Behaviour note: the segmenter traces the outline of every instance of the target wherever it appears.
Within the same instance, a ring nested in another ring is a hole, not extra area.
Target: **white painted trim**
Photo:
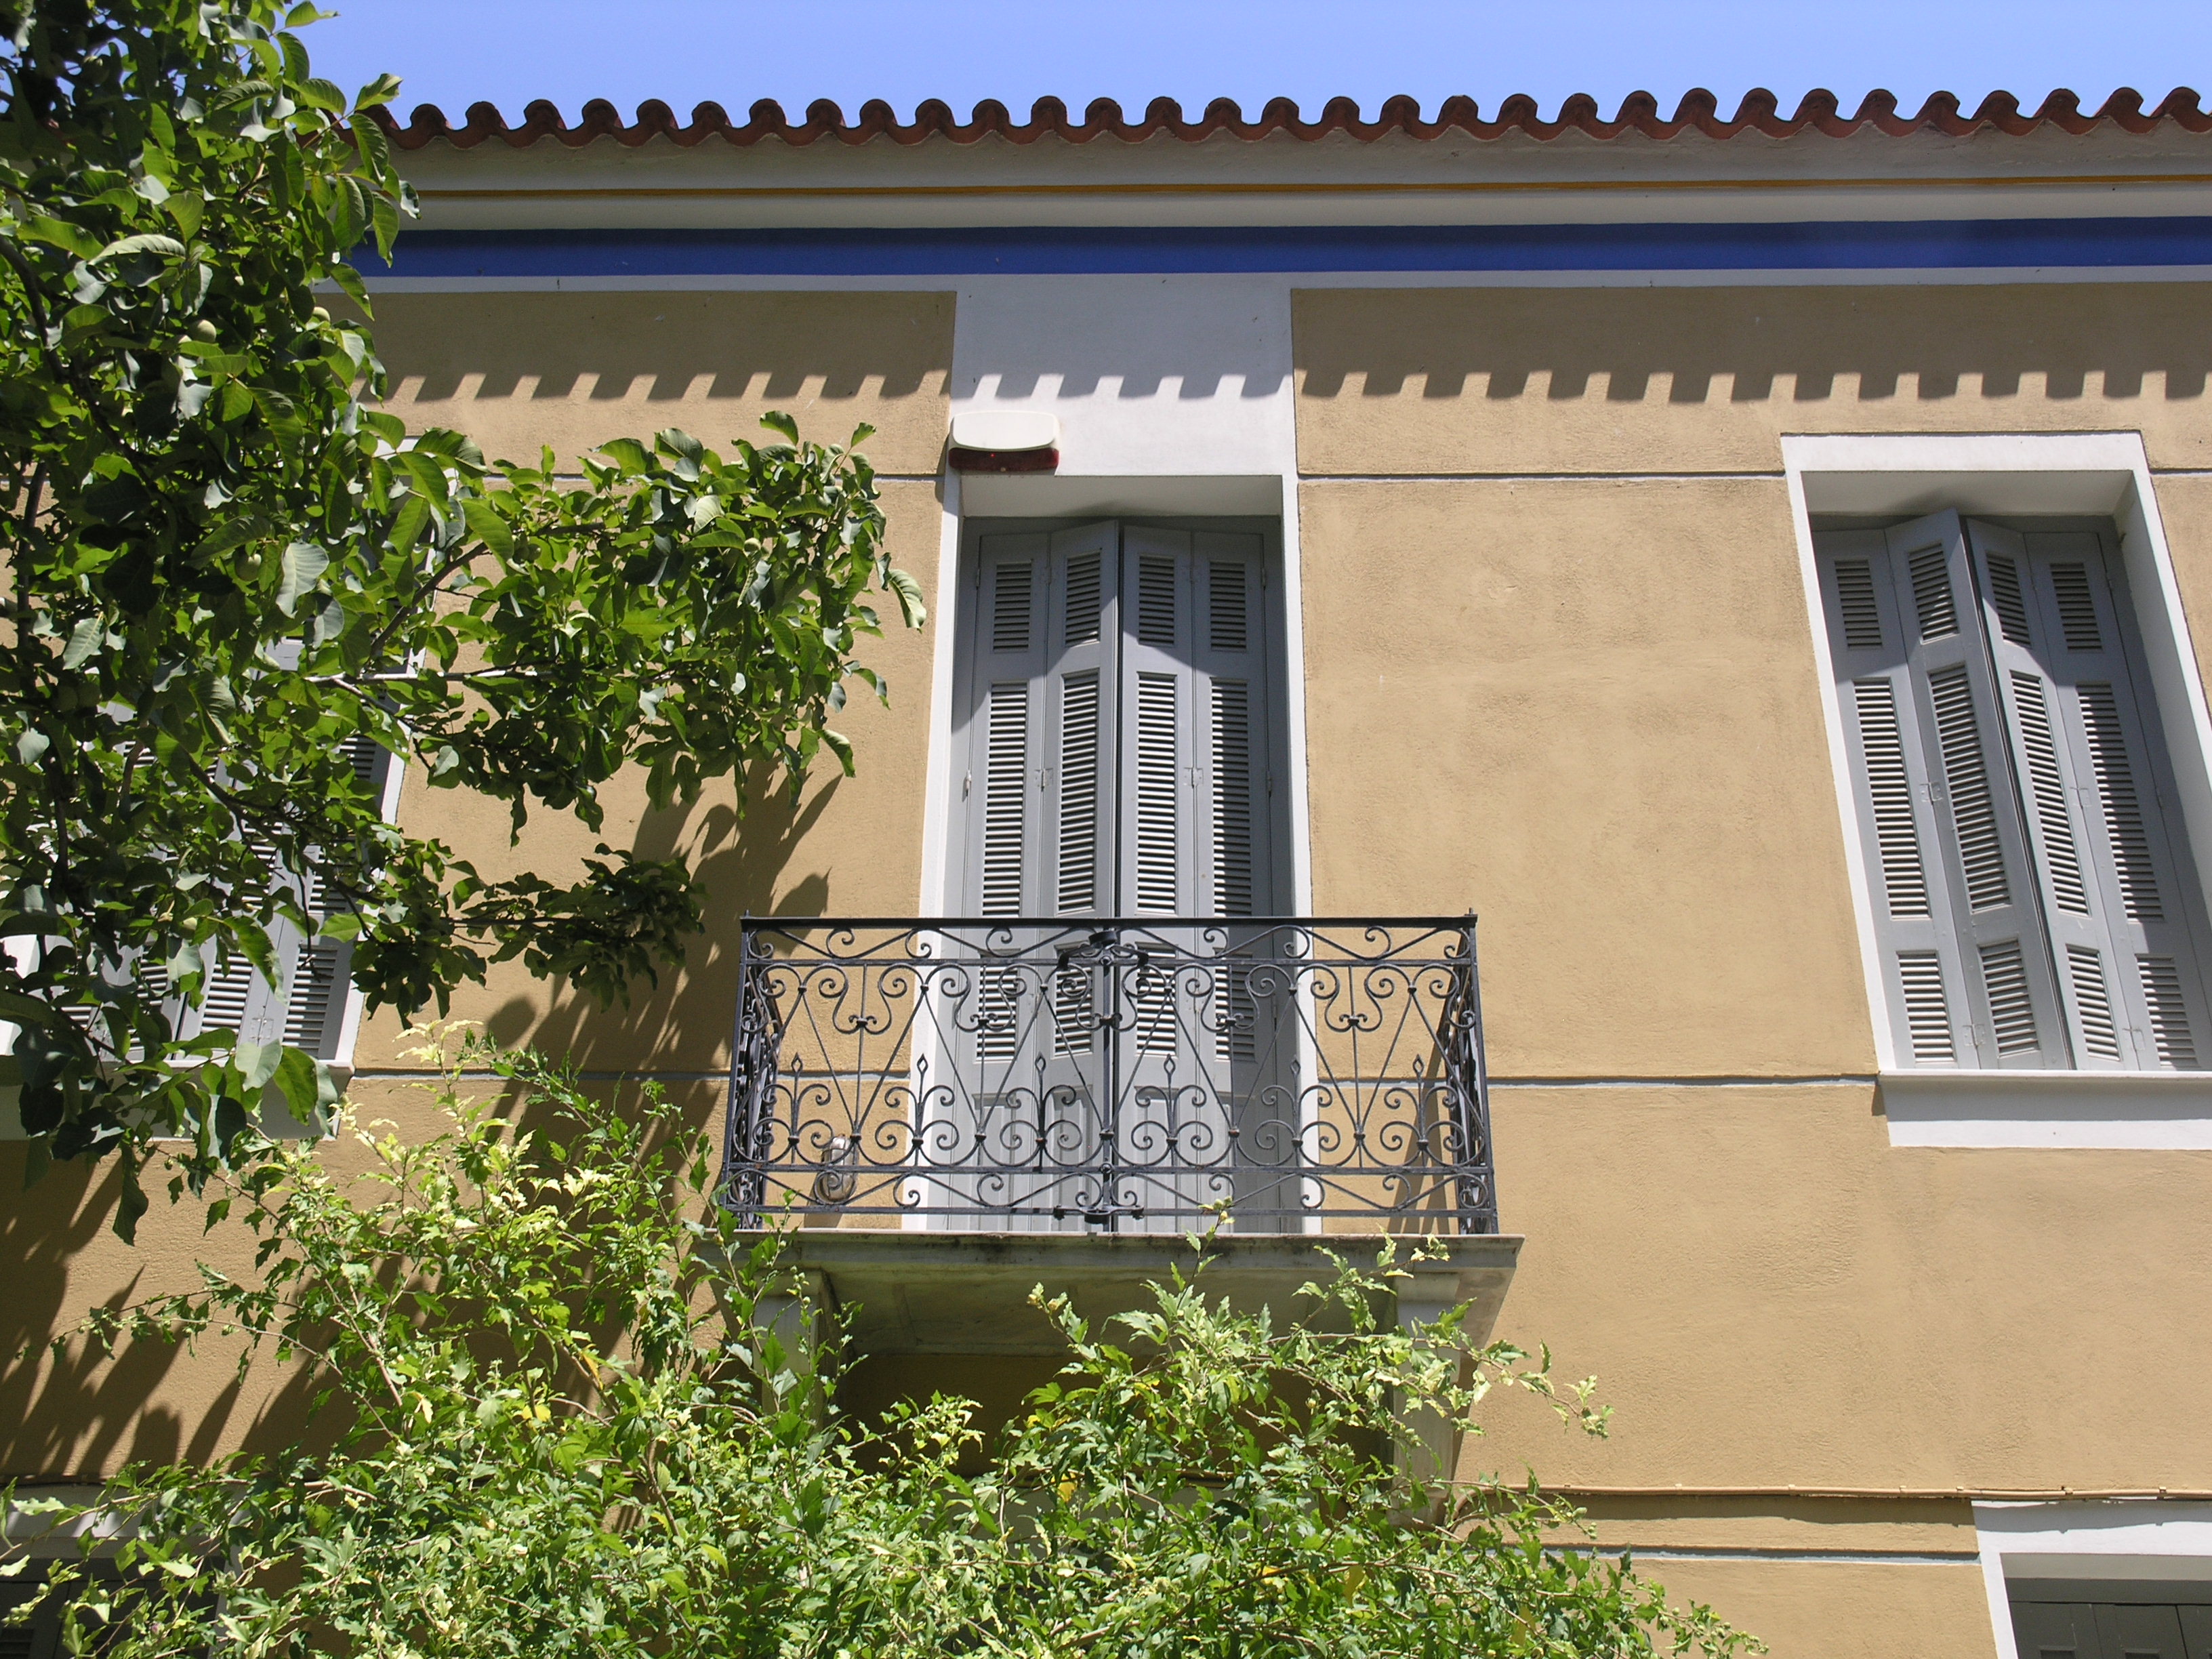
[[[2212,1504],[2150,1499],[2044,1503],[1974,1503],[1972,1506],[1981,1551],[1980,1559],[1998,1659],[2020,1659],[2012,1626],[2008,1585],[2013,1580],[2062,1577],[2201,1583],[2212,1580]]]
[[[1282,708],[1285,714],[1287,755],[1287,827],[1292,914],[1304,915],[1314,913],[1306,701],[1307,678],[1304,651],[1303,570],[1298,477],[1293,462],[1282,474],[1280,509],[1282,599],[1279,611],[1284,633]]]
[[[1925,1072],[1903,1064],[1893,1030],[1873,912],[1867,850],[1862,842],[1810,521],[1813,512],[1922,514],[1945,506],[1978,513],[2087,513],[2112,518],[2178,789],[2182,822],[2202,881],[2212,869],[2212,724],[2139,432],[2058,434],[1784,435],[1782,446],[1865,978],[1885,1099],[1900,1103],[1887,1121],[1893,1146],[2212,1147],[2212,1074],[1977,1072]]]
[[[2088,1148],[2114,1150],[2212,1151],[2212,1073],[1904,1069],[1883,1072],[1879,1083],[1892,1146],[1984,1148]]]
[[[1886,1071],[1896,1066],[1897,1045],[1892,1027],[1877,927],[1871,904],[1871,885],[1867,854],[1861,837],[1847,746],[1808,502],[1806,467],[1791,460],[1792,438],[1783,438],[1788,495],[1799,554],[1801,584],[1809,621],[1817,692],[1828,738],[1832,780],[1842,819],[1844,857],[1853,910],[1861,945],[1863,973],[1878,1063]]]
[[[365,1015],[365,995],[349,980],[343,1009],[340,1031],[331,1065],[351,1072],[360,1028]],[[380,818],[387,824],[396,823],[407,768],[404,757],[394,755],[388,768],[380,805]]]
[[[1114,517],[1277,517],[1284,511],[1285,478],[1274,473],[1188,475],[1170,474],[1095,475],[1061,471],[1051,473],[963,475],[962,497],[965,514],[980,518],[1091,519]]]
[[[929,699],[921,874],[917,915],[939,916],[952,914],[957,901],[949,862],[950,825],[954,813],[952,735],[957,641],[962,618],[959,589],[963,477],[947,469],[943,480],[939,557],[932,624],[935,629]]]
[[[1607,289],[1776,287],[1955,286],[2057,283],[2212,283],[2212,265],[1700,270],[1662,269],[1587,270],[1415,271],[1299,271],[1259,273],[1172,273],[1185,280],[1273,281],[1290,289]],[[369,293],[415,294],[495,292],[865,291],[946,292],[975,279],[968,275],[680,275],[651,276],[366,277]],[[336,293],[336,285],[325,283],[318,291]]]

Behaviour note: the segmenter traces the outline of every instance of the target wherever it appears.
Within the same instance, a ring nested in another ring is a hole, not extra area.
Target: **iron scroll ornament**
[[[721,1202],[750,1225],[783,1218],[990,1231],[1181,1231],[1213,1219],[1237,1231],[1297,1232],[1350,1218],[1408,1231],[1491,1234],[1498,1228],[1474,919],[744,919]]]

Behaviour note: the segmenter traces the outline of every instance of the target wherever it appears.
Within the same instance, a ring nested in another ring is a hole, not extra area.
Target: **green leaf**
[[[106,626],[104,618],[94,615],[82,619],[73,628],[63,659],[64,669],[73,670],[79,668],[97,652],[106,635]]]
[[[641,443],[630,439],[617,439],[600,446],[599,452],[615,462],[623,477],[634,477],[649,471],[652,464],[649,453]]]
[[[357,110],[387,106],[400,90],[402,82],[396,77],[387,73],[380,76],[376,80],[362,88],[356,95],[354,102]]]
[[[296,1047],[283,1047],[268,1080],[272,1081],[294,1120],[304,1128],[315,1124],[322,1103],[322,1083],[314,1057]]]
[[[50,739],[35,727],[27,727],[19,736],[15,747],[20,762],[27,767],[35,765],[51,747]]]
[[[204,198],[196,191],[184,191],[173,194],[165,204],[166,210],[187,240],[198,234],[204,219],[205,205]]]
[[[19,233],[26,240],[58,247],[82,259],[90,260],[100,253],[100,240],[76,225],[51,216],[33,215],[21,221]]]
[[[116,1212],[111,1225],[116,1237],[127,1244],[135,1244],[137,1224],[149,1208],[149,1201],[139,1179],[138,1168],[135,1162],[126,1160]]]
[[[250,1094],[261,1089],[275,1074],[284,1053],[282,1042],[258,1042],[241,1039],[236,1044],[233,1062],[239,1073],[242,1088]]]
[[[117,240],[102,247],[92,258],[91,264],[130,255],[144,253],[172,257],[181,256],[185,251],[184,245],[173,237],[157,233],[140,233]]]
[[[366,111],[356,111],[350,118],[350,128],[363,160],[368,166],[374,177],[382,180],[392,173],[392,164],[386,133],[373,114]]]
[[[313,590],[330,565],[329,556],[323,549],[311,543],[294,542],[287,545],[282,558],[282,582],[276,599],[279,610],[288,617],[293,615],[301,598]]]
[[[490,502],[479,496],[470,496],[462,502],[464,517],[471,534],[502,559],[512,554],[514,544],[510,527]]]
[[[780,434],[792,445],[797,446],[800,441],[797,422],[789,414],[780,411],[770,411],[762,416],[759,424]]]
[[[905,624],[910,628],[920,629],[927,623],[927,610],[919,582],[908,573],[894,568],[888,573],[884,582],[898,601]]]

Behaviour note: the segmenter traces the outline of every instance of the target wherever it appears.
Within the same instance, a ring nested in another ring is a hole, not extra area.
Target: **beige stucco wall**
[[[934,482],[946,427],[952,302],[946,294],[385,295],[377,302],[377,343],[393,379],[392,406],[416,426],[447,425],[471,434],[489,454],[533,459],[543,444],[566,459],[605,439],[680,425],[713,445],[757,436],[762,410],[789,410],[807,438],[842,443],[861,422],[878,428],[865,450],[878,470],[893,561],[916,576],[933,610],[941,510]],[[724,1099],[721,1085],[698,1076],[726,1066],[734,999],[737,917],[746,912],[909,912],[919,895],[932,633],[903,629],[887,596],[877,605],[888,630],[858,653],[890,685],[890,706],[879,708],[861,689],[836,721],[858,750],[856,776],[844,780],[827,756],[795,805],[769,778],[755,779],[741,813],[733,780],[718,780],[690,807],[649,812],[639,777],[625,775],[603,792],[607,819],[595,833],[568,815],[539,812],[514,848],[505,807],[408,777],[398,814],[410,833],[438,836],[490,875],[526,868],[561,879],[601,841],[652,857],[685,852],[708,888],[708,922],[681,965],[612,1013],[510,963],[454,996],[453,1016],[481,1022],[505,1042],[534,1042],[591,1072],[658,1073],[705,1122]],[[109,1366],[82,1356],[19,1364],[11,1357],[96,1302],[185,1282],[194,1258],[245,1267],[252,1241],[234,1229],[201,1237],[198,1210],[155,1201],[133,1250],[107,1234],[115,1172],[63,1168],[0,1212],[0,1262],[19,1292],[1,1297],[0,1475],[94,1477],[132,1457],[205,1456],[233,1449],[254,1425],[295,1422],[300,1404],[285,1379],[263,1366],[240,1382],[220,1342],[197,1358],[149,1349]],[[351,1097],[362,1117],[426,1125],[399,1016],[387,1008],[365,1022]],[[21,1147],[0,1142],[0,1191],[20,1188]],[[331,1156],[349,1168],[361,1155],[341,1141]]]
[[[1479,913],[1492,1066],[1500,1075],[1719,1075],[1868,1073],[1874,1063],[1849,895],[1838,880],[1842,844],[1785,494],[1779,480],[1326,482],[1300,489],[1315,908],[1322,915],[1473,909]]]
[[[1783,432],[2142,430],[2154,468],[2203,467],[2212,456],[2212,431],[2203,414],[2212,351],[2212,286],[2157,283],[1881,287],[1319,290],[1293,295],[1301,469],[1316,474],[1777,472]]]
[[[2212,289],[2183,283],[1939,289],[1328,291],[1294,300],[1313,896],[1321,913],[1479,910],[1504,1224],[1528,1240],[1499,1333],[1552,1346],[1563,1374],[1596,1373],[1616,1415],[1610,1441],[1578,1442],[1526,1402],[1503,1402],[1467,1466],[1679,1494],[1600,1508],[1604,1541],[1691,1553],[1650,1564],[1673,1592],[1711,1601],[1787,1655],[1987,1655],[1992,1642],[1964,1502],[1734,1501],[1708,1488],[2212,1487],[2212,1454],[2190,1429],[2212,1405],[2212,1153],[1898,1151],[1886,1136],[1839,822],[1778,446],[1786,431],[2142,430],[2200,653],[2212,632],[2212,480],[2172,471],[2206,465]],[[873,423],[897,561],[927,583],[934,573],[951,303],[945,295],[415,295],[380,304],[397,407],[518,455],[675,423],[723,442],[769,407],[792,408],[811,436]],[[930,635],[895,634],[863,652],[893,682],[893,707],[851,712],[860,775],[816,781],[796,810],[761,792],[740,822],[729,790],[657,817],[617,790],[605,840],[702,856],[714,911],[685,969],[612,1018],[509,970],[456,1003],[503,1038],[568,1048],[588,1068],[710,1073],[725,1063],[738,910],[905,912],[918,897]],[[0,1384],[0,1469],[86,1474],[132,1455],[206,1455],[287,1402],[279,1379],[234,1391],[227,1366],[147,1355],[114,1369],[15,1367]],[[157,1208],[136,1255],[107,1242],[79,1176],[63,1171],[0,1218],[8,1261],[36,1290],[8,1304],[0,1342],[38,1335],[62,1310],[204,1251],[193,1218]],[[410,782],[401,811],[495,870],[507,859],[504,815]],[[390,1015],[364,1033],[357,1097],[372,1113],[404,1110]],[[573,861],[596,837],[547,820],[521,854],[542,870]],[[678,1084],[703,1118],[720,1097],[712,1079]],[[2146,1408],[2115,1376],[2155,1380],[2156,1410]],[[899,1391],[880,1365],[863,1381],[872,1399]]]
[[[489,454],[533,456],[545,444],[566,459],[614,436],[681,426],[715,447],[738,437],[777,441],[757,425],[765,410],[793,413],[807,439],[842,444],[862,422],[877,428],[863,450],[879,472],[892,560],[918,579],[933,609],[941,511],[934,483],[947,424],[952,305],[950,294],[723,293],[386,295],[377,301],[377,343],[393,381],[391,406],[415,425],[447,425],[471,434]],[[683,966],[610,1018],[592,1001],[507,964],[454,999],[454,1015],[483,1021],[504,1042],[533,1041],[594,1070],[699,1071],[726,1065],[735,986],[736,918],[745,913],[907,912],[918,897],[932,635],[901,628],[895,603],[878,602],[888,631],[858,653],[890,684],[890,707],[878,707],[861,688],[836,722],[858,749],[856,776],[844,780],[826,755],[795,808],[772,776],[753,778],[741,813],[734,781],[718,781],[689,809],[648,812],[640,778],[623,778],[605,792],[607,823],[596,834],[568,815],[540,814],[513,849],[504,808],[410,781],[399,813],[410,833],[439,835],[488,871],[568,872],[601,841],[652,857],[685,853],[708,888],[709,921]],[[365,1069],[392,1065],[402,1023],[388,1011],[368,1023],[356,1056]]]
[[[739,437],[775,442],[757,422],[770,409],[792,413],[808,439],[842,444],[862,422],[877,428],[866,453],[884,472],[935,476],[947,427],[953,298],[950,293],[607,292],[380,295],[375,301],[378,352],[392,378],[391,407],[414,424],[453,427],[475,436],[488,455],[534,462],[543,445],[566,460],[610,438],[679,426],[714,447]]]
[[[1793,1655],[1989,1654],[1993,1643],[1966,1504],[1917,1499],[1889,1514],[1831,1496],[1746,1503],[1716,1488],[1961,1491],[2212,1487],[2212,1452],[2191,1430],[2212,1404],[2212,1153],[1892,1149],[1881,1109],[1862,960],[1779,440],[1787,432],[2141,431],[2201,661],[2212,667],[2212,505],[2205,369],[2212,356],[2212,285],[2017,285],[2014,287],[1318,291],[1293,297],[1315,907],[1323,914],[1472,907],[1479,912],[1503,1224],[1528,1238],[1498,1334],[1551,1346],[1564,1376],[1596,1375],[1614,1414],[1608,1440],[1571,1436],[1535,1401],[1500,1398],[1462,1468],[1650,1494],[1599,1504],[1604,1540],[1659,1552],[1649,1571]],[[2156,1398],[2097,1380],[2112,1355]]]

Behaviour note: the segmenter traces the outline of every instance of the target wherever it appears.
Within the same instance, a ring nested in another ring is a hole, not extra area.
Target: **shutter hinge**
[[[1271,773],[1266,775],[1265,785],[1265,789],[1267,795],[1272,796],[1275,788],[1275,780],[1273,775]]]
[[[963,799],[969,798],[972,790],[973,777],[971,770],[963,775],[962,787],[962,796]]]

